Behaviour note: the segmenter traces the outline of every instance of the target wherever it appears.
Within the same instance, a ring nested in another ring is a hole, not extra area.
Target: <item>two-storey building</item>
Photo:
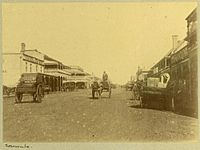
[[[14,53],[3,53],[3,85],[9,87],[15,87],[22,73],[44,73],[44,54],[35,49],[31,50],[27,49],[26,48],[24,43],[22,43],[20,52]]]
[[[186,19],[187,23],[187,35],[186,39],[185,39],[188,43],[187,47],[189,56],[189,70],[190,74],[189,81],[189,89],[190,98],[188,103],[189,105],[188,110],[196,114],[197,117],[198,113],[198,76],[198,53],[197,36],[197,8],[190,13]]]
[[[70,76],[70,72],[67,72],[65,69],[66,66],[61,63],[61,62],[46,55],[44,55],[44,72],[53,76],[58,77],[56,78],[55,78],[51,84],[54,85],[51,87],[53,87],[52,91],[61,91],[63,88],[63,81],[68,80],[69,76]]]
[[[71,73],[70,74],[65,82],[66,83],[72,85],[76,88],[88,88],[90,85],[91,81],[90,74],[84,71],[81,67],[77,66],[69,66],[69,68],[65,68],[64,71]]]
[[[187,35],[181,47],[175,51],[173,53],[171,57],[171,81],[172,81],[174,85],[172,93],[172,101],[174,101],[174,111],[178,113],[185,114],[197,117],[198,113],[198,109],[197,90],[198,81],[197,72],[197,13],[195,8],[189,15],[186,19],[187,21]]]

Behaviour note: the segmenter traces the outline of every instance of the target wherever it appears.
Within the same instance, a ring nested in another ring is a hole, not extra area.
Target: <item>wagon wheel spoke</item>
[[[15,98],[15,102],[17,103],[21,103],[23,96],[23,94],[21,93],[16,93]]]
[[[109,90],[109,98],[111,98],[111,87]]]
[[[37,95],[36,91],[33,95],[33,101],[36,102],[37,100]]]
[[[95,91],[96,90],[92,89],[92,96],[93,100],[95,96]]]

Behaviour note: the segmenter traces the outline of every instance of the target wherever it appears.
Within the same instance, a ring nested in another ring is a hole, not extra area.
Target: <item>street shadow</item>
[[[107,96],[101,96],[100,100],[101,99],[111,99]]]
[[[140,110],[144,109],[148,110],[152,110],[160,112],[166,112],[173,113],[180,116],[185,116],[195,118],[199,119],[198,118],[196,114],[195,114],[183,112],[180,112],[176,111],[176,112],[164,109],[155,108],[149,107],[142,107],[139,105],[129,105],[131,106],[127,106],[131,108],[142,109]]]
[[[103,96],[101,98],[99,97],[93,97],[95,98],[91,97],[87,97],[90,99],[97,99],[95,100],[100,99],[98,100],[105,99],[111,99],[109,97]]]
[[[30,101],[21,101],[20,103],[18,102],[19,103],[15,102],[15,104],[19,104],[30,103],[38,103],[40,102]]]
[[[96,100],[101,98],[96,97],[92,98],[94,97],[87,97],[90,99]]]
[[[15,104],[20,104],[31,103],[35,103],[37,102],[29,101],[23,101],[19,103],[20,102],[17,103],[16,101]]]
[[[146,108],[139,106],[141,105],[130,105],[127,107],[138,109],[148,109],[150,108]]]
[[[136,105],[135,104],[127,106],[131,108],[141,109],[152,110],[162,112],[169,112],[166,110],[161,108],[147,107],[141,107],[140,105]]]
[[[141,106],[139,101],[131,98],[129,100],[128,98],[129,104],[128,108],[129,107],[132,108],[143,109],[147,109],[149,108],[141,107]]]
[[[129,105],[128,107],[132,108],[143,109],[145,108],[143,108],[139,105]]]

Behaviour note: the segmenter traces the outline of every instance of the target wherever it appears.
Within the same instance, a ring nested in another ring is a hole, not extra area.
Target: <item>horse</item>
[[[92,88],[92,97],[94,100],[95,96],[96,95],[99,97],[101,93],[100,90],[100,86],[98,82],[96,81],[94,81],[91,86]]]
[[[111,85],[109,81],[102,81],[99,83],[96,81],[94,81],[92,85],[92,97],[95,98],[95,94],[99,95],[97,96],[101,98],[102,93],[105,92],[109,92],[109,99],[111,96]]]

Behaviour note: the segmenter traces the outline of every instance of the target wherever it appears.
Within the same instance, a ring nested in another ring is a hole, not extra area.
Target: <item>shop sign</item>
[[[23,57],[23,61],[24,60],[37,64],[44,65],[44,63],[36,58],[32,57],[31,57],[24,55]]]

